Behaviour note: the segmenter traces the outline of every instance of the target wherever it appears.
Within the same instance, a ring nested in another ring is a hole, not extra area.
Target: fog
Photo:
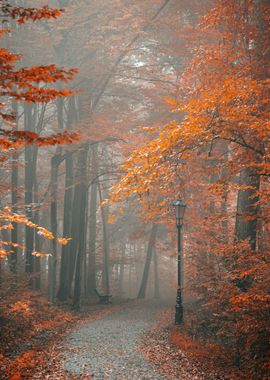
[[[75,308],[79,309],[82,300],[97,302],[96,288],[102,294],[111,294],[115,297],[134,298],[138,296],[144,298],[174,297],[177,282],[176,235],[174,228],[174,214],[170,213],[171,220],[162,222],[158,215],[149,216],[137,200],[138,195],[134,194],[123,202],[110,202],[111,190],[123,175],[122,162],[136,148],[143,144],[150,135],[141,128],[157,124],[162,125],[171,119],[171,113],[163,98],[177,96],[179,89],[179,77],[183,71],[188,53],[185,48],[184,38],[177,36],[179,23],[192,24],[197,17],[196,11],[192,15],[190,6],[176,1],[157,2],[147,1],[49,1],[49,6],[64,8],[64,13],[55,20],[43,20],[21,24],[11,23],[13,31],[4,38],[4,44],[9,50],[23,54],[18,67],[24,67],[55,64],[66,69],[74,68],[78,71],[73,80],[66,83],[59,81],[56,85],[58,90],[66,88],[73,90],[73,95],[49,103],[23,102],[11,105],[17,113],[17,129],[37,133],[44,137],[66,130],[79,133],[79,139],[72,143],[50,147],[27,146],[24,150],[15,153],[1,169],[2,178],[12,182],[12,190],[5,193],[2,202],[11,205],[14,211],[24,214],[35,223],[49,229],[57,237],[70,238],[68,244],[62,246],[54,241],[46,240],[32,228],[19,226],[11,233],[13,242],[23,242],[26,246],[21,255],[11,256],[6,264],[11,270],[33,274],[32,286],[36,289],[48,289],[50,302],[71,300]],[[153,240],[151,232],[155,223],[159,224]],[[27,6],[37,6],[37,2],[26,1]],[[44,89],[51,85],[40,82],[39,86]],[[32,252],[43,252],[34,256]]]

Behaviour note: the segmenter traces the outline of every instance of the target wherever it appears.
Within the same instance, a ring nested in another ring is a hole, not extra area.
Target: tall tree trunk
[[[51,231],[56,238],[57,235],[57,185],[58,169],[60,162],[61,156],[57,154],[52,157],[51,162],[51,198],[50,215],[50,219]],[[49,258],[49,267],[48,280],[49,300],[51,303],[55,303],[56,289],[56,281],[57,259],[57,243],[55,238],[51,240],[51,255]]]
[[[124,292],[123,292],[124,274],[125,255],[126,244],[124,243],[122,244],[121,255],[120,267],[119,280],[119,290],[120,296],[123,296]]]
[[[151,231],[148,245],[147,252],[143,274],[140,289],[137,298],[141,299],[145,298],[149,273],[150,265],[152,257],[153,249],[155,245],[157,230],[158,227],[157,224],[153,224]]]
[[[68,296],[72,298],[72,285],[74,276],[74,272],[76,263],[76,258],[78,249],[79,241],[79,231],[80,227],[81,211],[79,207],[81,200],[81,186],[77,183],[75,187],[72,205],[72,213],[71,228],[71,232],[70,236],[72,239],[70,243],[70,247],[68,265],[68,277],[67,286]],[[77,175],[75,181],[78,181],[78,177]]]
[[[40,257],[34,257],[34,268],[35,276],[33,280],[33,286],[35,290],[40,290],[41,281],[40,274]],[[39,235],[37,230],[35,230],[34,233],[34,240],[35,250],[39,252],[42,250],[42,241],[40,235]],[[35,179],[34,190],[34,199],[36,206],[38,203],[38,185],[36,180]],[[40,223],[40,210],[36,210],[34,213],[34,223],[37,225],[41,224]]]
[[[18,194],[19,177],[18,164],[18,157],[19,157],[17,152],[15,152],[12,157],[12,161],[11,184],[11,196],[12,208],[13,212],[17,212]],[[10,268],[11,272],[15,273],[17,272],[17,268],[18,248],[13,246],[12,250],[13,252],[9,255],[10,261]],[[13,224],[13,228],[11,231],[11,239],[12,243],[18,243],[18,225],[19,224],[15,223]],[[17,129],[18,105],[17,101],[13,101],[12,104],[13,111],[16,113],[16,131]]]
[[[92,165],[92,179],[93,183],[91,184],[90,199],[90,203],[89,226],[89,245],[88,268],[88,277],[87,281],[88,285],[88,292],[89,296],[94,296],[95,294],[94,290],[96,289],[96,232],[97,216],[96,218],[97,210],[97,195],[98,183],[97,185],[98,177],[97,179],[98,171],[98,163],[97,156],[98,148],[95,144],[92,149],[92,157],[91,161]]]
[[[73,304],[73,308],[76,310],[80,310],[81,291],[82,285],[82,263],[85,256],[86,250],[86,229],[87,207],[87,201],[88,189],[86,175],[87,160],[89,148],[89,145],[85,145],[82,149],[79,156],[80,156],[79,163],[80,161],[80,179],[79,190],[80,194],[79,198],[79,202],[77,206],[80,211],[79,228],[79,232],[78,237],[79,241],[76,258],[75,275],[74,287]]]
[[[73,181],[73,158],[71,153],[66,153],[65,166],[66,170],[65,183],[64,208],[63,223],[63,237],[70,237],[71,235],[72,206],[71,208],[73,193],[73,187],[72,189]],[[68,299],[69,293],[68,291],[69,287],[69,279],[68,272],[70,256],[70,248],[71,244],[62,246],[61,260],[60,275],[60,284],[59,288],[58,297],[60,301],[64,301]]]
[[[25,149],[25,205],[26,209],[25,210],[26,216],[30,219],[32,219],[33,188],[33,146],[26,146]],[[32,254],[34,241],[34,233],[32,228],[25,226],[25,235],[26,257],[26,272],[33,272],[34,259]],[[32,109],[33,111],[33,104],[24,104],[24,129],[27,131],[34,131]]]
[[[65,192],[64,197],[63,220],[63,237],[71,237],[72,206],[74,180],[73,169],[73,156],[72,152],[66,151],[65,156]],[[62,246],[61,258],[60,275],[60,282],[59,286],[58,297],[60,301],[66,301],[69,295],[69,272],[70,262],[71,248],[71,244],[69,244]],[[71,130],[74,119],[76,115],[75,98],[71,97],[68,102],[68,108],[67,121],[66,126],[67,130]],[[63,103],[58,103],[58,109],[60,109],[58,113],[58,120],[59,126],[63,128]]]
[[[257,218],[259,209],[257,203],[259,199],[256,194],[260,187],[260,177],[255,170],[247,167],[243,169],[240,174],[240,185],[247,187],[247,189],[239,190],[238,193],[237,204],[236,227],[236,239],[239,241],[248,240],[251,246],[255,251],[256,247],[257,235]]]
[[[103,274],[102,278],[103,282],[103,289],[106,294],[110,294],[110,281],[109,268],[110,270],[109,263],[109,247],[108,228],[106,211],[102,203],[103,202],[100,182],[98,182],[98,186],[100,202],[101,206],[101,214],[103,229]]]
[[[236,227],[235,231],[236,239],[240,241],[245,240],[249,240],[251,246],[255,251],[257,243],[258,221],[258,215],[259,209],[258,204],[259,198],[257,194],[256,194],[260,188],[260,177],[255,169],[248,167],[242,169],[240,175],[240,185],[250,187],[245,190],[238,191],[237,208]],[[253,17],[246,21],[254,27],[254,23],[255,23],[257,34],[254,50],[253,65],[251,74],[255,80],[259,80],[266,79],[269,56],[265,52],[262,42],[264,39],[265,21],[263,15],[263,9],[270,1],[262,0],[254,0],[255,8]],[[261,162],[261,157],[253,156],[254,161]]]
[[[155,247],[153,250],[153,255],[154,273],[154,297],[155,299],[159,299],[160,297],[159,280],[158,267],[158,259]]]

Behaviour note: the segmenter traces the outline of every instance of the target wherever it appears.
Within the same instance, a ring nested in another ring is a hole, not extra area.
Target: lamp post
[[[183,222],[186,206],[183,201],[179,200],[177,200],[173,202],[173,206],[175,207],[176,219],[176,223],[178,234],[178,261],[177,259],[178,265],[178,284],[176,301],[175,312],[175,324],[178,325],[182,324],[183,320],[183,315],[182,292],[182,268],[181,245],[181,235]]]

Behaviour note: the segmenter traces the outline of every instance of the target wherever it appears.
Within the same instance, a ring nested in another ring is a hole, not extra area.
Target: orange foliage
[[[0,304],[1,318],[0,351],[0,379],[19,379],[32,378],[33,373],[44,364],[48,359],[45,352],[39,347],[41,338],[44,347],[53,331],[53,336],[57,336],[57,334],[66,328],[79,317],[67,311],[59,309],[48,304],[48,300],[44,298],[37,292],[23,290],[25,285],[22,279],[17,279],[19,287],[15,290],[1,289],[1,300]]]
[[[213,342],[206,342],[201,339],[195,340],[188,334],[184,332],[177,329],[172,329],[170,336],[170,342],[180,349],[185,352],[192,361],[192,359],[196,362],[207,372],[215,371],[218,369],[224,373],[232,380],[235,379],[245,379],[244,375],[234,367],[234,358],[232,352],[228,349],[220,344]]]
[[[64,9],[56,9],[50,8],[47,6],[45,6],[41,8],[34,8],[16,7],[2,0],[1,0],[1,4],[3,16],[7,18],[10,17],[17,22],[21,24],[29,20],[35,21],[43,19],[47,19],[56,18],[62,14],[63,10]]]
[[[203,146],[222,140],[230,142],[244,148],[252,154],[248,162],[243,161],[241,165],[250,165],[258,169],[258,173],[269,176],[269,134],[270,130],[269,117],[269,99],[270,81],[260,72],[265,63],[258,61],[257,50],[261,50],[260,56],[265,57],[267,53],[266,37],[269,32],[269,24],[267,20],[267,9],[263,8],[261,17],[265,23],[266,28],[261,35],[256,28],[260,12],[254,10],[254,1],[246,1],[238,5],[233,1],[220,2],[208,15],[201,26],[201,31],[206,33],[206,37],[210,36],[208,44],[204,43],[200,48],[194,50],[194,57],[180,82],[189,83],[184,86],[182,96],[178,102],[173,99],[167,98],[167,102],[174,106],[173,112],[180,112],[184,116],[181,122],[174,120],[161,128],[157,126],[156,131],[159,135],[132,153],[123,166],[123,170],[127,173],[113,191],[112,200],[122,200],[135,193],[144,198],[156,193],[156,188],[160,188],[160,200],[166,194],[170,194],[169,188],[177,181],[177,171],[184,170],[186,161]],[[247,24],[246,20],[247,14],[252,14],[255,20],[254,25]],[[250,40],[250,49],[246,40],[248,35]],[[211,33],[217,38],[212,42]],[[239,150],[237,160],[243,153]],[[259,160],[254,159],[254,154],[259,156]],[[250,28],[254,31],[251,38]]]
[[[0,221],[4,223],[9,223],[3,225],[1,229],[13,229],[12,223],[16,223],[25,225],[31,228],[36,229],[38,234],[43,237],[47,239],[56,239],[59,244],[63,245],[67,245],[71,238],[59,238],[55,236],[47,229],[36,224],[32,222],[24,215],[12,212],[10,208],[6,207],[2,210],[0,210]],[[25,248],[25,246],[12,242],[8,242],[0,240],[0,245],[2,246],[0,249],[0,259],[5,257],[12,252],[12,246],[13,247],[17,247],[23,249]],[[38,257],[49,256],[52,254],[47,254],[34,250],[31,254]],[[11,247],[11,248],[7,249],[4,247]]]
[[[73,92],[67,89],[56,89],[50,86],[60,81],[66,83],[73,79],[78,70],[71,69],[57,68],[54,64],[46,66],[35,66],[28,68],[16,68],[16,65],[20,59],[20,55],[11,52],[4,48],[0,48],[0,95],[3,99],[0,104],[0,116],[6,124],[0,130],[0,145],[2,149],[7,150],[26,144],[51,145],[70,143],[77,137],[66,132],[46,137],[42,137],[34,133],[25,131],[14,131],[12,122],[15,120],[16,116],[9,108],[11,99],[19,101],[47,103],[59,97],[72,96]],[[46,7],[40,8],[32,8],[14,7],[5,1],[1,1],[1,15],[3,18],[2,24],[4,25],[10,18],[21,24],[29,20],[35,21],[37,20],[55,18],[61,14],[61,10]],[[1,37],[8,31],[2,28],[0,35]]]
[[[239,2],[228,0],[217,2],[204,18],[196,29],[196,39],[200,31],[201,37],[193,52],[193,57],[179,83],[182,89],[179,99],[166,98],[178,117],[162,127],[153,127],[146,143],[134,151],[122,166],[124,174],[112,191],[111,201],[121,202],[128,198],[135,198],[146,218],[163,222],[169,226],[174,222],[170,205],[173,199],[184,198],[188,206],[185,224],[188,228],[185,234],[186,251],[185,264],[185,290],[196,308],[195,322],[197,333],[207,340],[215,339],[222,344],[229,347],[234,357],[235,365],[248,375],[250,379],[266,379],[269,375],[269,325],[270,315],[268,290],[270,285],[269,280],[269,225],[270,221],[269,204],[269,154],[270,150],[269,97],[270,90],[269,71],[269,4],[265,1],[258,2],[246,0]],[[260,224],[258,247],[255,253],[246,241],[235,244],[235,231],[237,190],[254,190],[252,186],[240,185],[237,180],[243,168],[252,169],[256,176],[260,176],[260,188],[252,197],[258,197],[259,215],[245,213],[245,221],[257,219]]]

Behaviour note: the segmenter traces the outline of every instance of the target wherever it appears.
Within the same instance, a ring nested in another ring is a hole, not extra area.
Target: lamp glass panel
[[[186,207],[186,205],[182,204],[182,205],[177,207],[179,207],[179,217],[181,221],[183,221]]]
[[[180,220],[181,216],[181,214],[180,205],[177,205],[176,208],[176,219]]]

